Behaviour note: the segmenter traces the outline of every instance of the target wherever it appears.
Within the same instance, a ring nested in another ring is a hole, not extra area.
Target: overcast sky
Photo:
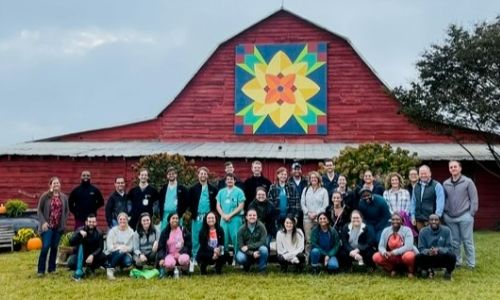
[[[84,1],[0,0],[0,146],[7,145],[79,131],[99,128],[148,119],[156,116],[181,89],[220,43],[279,9],[282,0],[198,0],[171,0],[125,1],[88,0]],[[390,88],[406,84],[416,77],[414,63],[429,45],[443,40],[449,24],[454,23],[470,28],[476,23],[484,20],[491,21],[500,13],[500,1],[488,0],[422,0],[416,1],[386,0],[347,1],[343,0],[305,1],[285,0],[285,8],[319,25],[347,37]]]

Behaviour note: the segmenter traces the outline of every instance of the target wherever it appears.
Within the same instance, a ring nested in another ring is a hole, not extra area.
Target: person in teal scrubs
[[[169,166],[166,176],[168,180],[167,184],[164,185],[160,191],[160,195],[159,208],[161,220],[161,232],[167,227],[168,223],[169,216],[174,213],[177,213],[180,219],[180,225],[183,226],[183,220],[182,218],[187,208],[188,204],[188,191],[183,185],[178,183],[177,178],[177,172],[175,168]]]
[[[221,227],[223,228],[225,236],[224,246],[227,250],[230,243],[236,250],[237,246],[237,233],[242,224],[243,208],[244,208],[245,198],[244,192],[239,188],[235,186],[235,178],[233,174],[226,174],[225,177],[226,183],[226,187],[220,190],[216,196],[217,204],[217,210],[221,217]]]
[[[205,215],[209,212],[215,210],[216,202],[215,197],[217,192],[216,188],[208,183],[208,176],[209,170],[205,167],[200,167],[198,170],[198,182],[190,189],[189,193],[191,217],[192,217],[191,229],[192,247],[192,258],[194,259],[198,252],[199,246],[199,233],[201,229]]]

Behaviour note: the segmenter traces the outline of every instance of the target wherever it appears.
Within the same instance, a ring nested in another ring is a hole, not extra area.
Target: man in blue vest
[[[424,227],[428,225],[429,217],[431,214],[435,214],[442,218],[445,196],[443,186],[437,181],[431,178],[431,173],[430,168],[426,165],[422,165],[419,169],[419,180],[413,189],[412,198],[411,216],[413,225],[416,226],[419,232]]]

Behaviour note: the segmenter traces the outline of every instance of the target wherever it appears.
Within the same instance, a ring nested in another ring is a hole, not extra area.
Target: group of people
[[[345,177],[335,172],[334,161],[325,160],[325,175],[312,170],[305,179],[299,162],[292,163],[290,178],[285,167],[278,168],[274,184],[262,175],[262,163],[256,160],[252,164],[252,176],[242,182],[235,174],[232,162],[225,163],[225,176],[218,181],[217,188],[208,182],[209,170],[205,167],[198,168],[198,182],[188,188],[177,182],[177,170],[169,168],[166,175],[168,182],[158,191],[148,183],[148,170],[140,170],[138,185],[126,193],[124,176],[115,178],[115,190],[106,202],[105,213],[109,229],[105,238],[97,226],[97,210],[104,205],[102,194],[90,181],[90,171],[81,172],[81,184],[71,192],[69,198],[62,192],[59,179],[55,177],[50,180],[50,189],[40,197],[38,208],[42,246],[38,263],[38,276],[44,276],[49,251],[48,273],[54,271],[58,243],[70,212],[75,216],[75,231],[70,241],[77,251],[67,262],[77,280],[100,266],[106,266],[108,278],[115,279],[115,269],[143,268],[146,264],[158,269],[161,277],[171,275],[179,271],[192,271],[197,263],[202,274],[207,274],[207,267],[214,264],[216,273],[220,274],[225,264],[239,265],[248,272],[252,264],[257,264],[259,272],[265,273],[271,249],[276,250],[276,257],[283,273],[291,267],[300,272],[309,264],[312,272],[347,270],[356,267],[372,270],[378,265],[393,276],[402,271],[413,277],[417,271],[422,277],[433,277],[435,268],[445,268],[444,277],[449,279],[456,265],[462,264],[460,247],[464,244],[466,266],[475,268],[473,233],[474,215],[478,208],[478,195],[473,181],[461,173],[461,164],[457,161],[449,161],[450,178],[442,184],[432,178],[430,169],[426,164],[408,172],[409,184],[405,186],[401,175],[393,172],[387,176],[386,188],[367,170],[356,187],[351,190]],[[153,225],[153,212],[160,216],[160,224]]]

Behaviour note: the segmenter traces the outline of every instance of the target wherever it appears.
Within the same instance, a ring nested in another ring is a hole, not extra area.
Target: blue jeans
[[[318,267],[323,265],[322,262],[323,261],[325,256],[321,254],[320,250],[317,248],[313,248],[311,251],[310,256],[311,266],[314,267]],[[326,267],[328,271],[334,271],[339,269],[339,264],[337,258],[334,256],[329,258],[328,262]]]
[[[460,265],[462,263],[461,248],[462,243],[464,247],[465,257],[466,263],[468,267],[475,267],[476,262],[475,259],[475,250],[473,237],[473,233],[474,219],[470,213],[466,212],[461,216],[454,218],[451,217],[446,214],[443,215],[443,218],[446,224],[451,230],[452,239],[451,243],[453,252],[456,257],[456,263]]]
[[[132,266],[133,262],[131,255],[128,253],[121,253],[118,251],[113,251],[108,257],[108,261],[109,265],[107,265],[111,268],[115,268],[117,266],[121,266],[119,267],[126,268]]]
[[[245,253],[240,250],[239,249],[236,255],[236,262],[241,265],[244,266],[245,270],[248,270],[251,264],[255,261],[254,257]],[[260,252],[260,255],[258,259],[259,271],[262,271],[266,270],[268,257],[269,253],[268,248],[264,245],[259,247],[258,251]]]
[[[61,232],[53,229],[49,229],[41,234],[42,244],[42,248],[40,254],[38,262],[38,270],[37,272],[42,274],[45,273],[47,256],[50,250],[49,260],[48,267],[48,273],[56,271],[56,264],[57,252],[59,243],[61,236]]]

